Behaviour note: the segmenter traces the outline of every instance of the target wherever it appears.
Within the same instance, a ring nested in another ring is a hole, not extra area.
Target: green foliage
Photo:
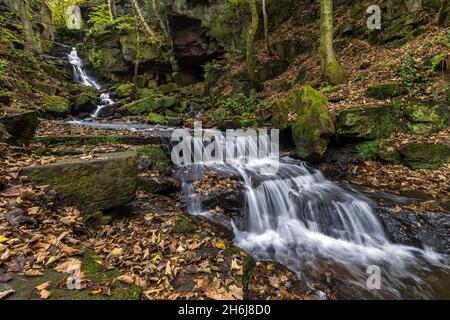
[[[360,143],[356,146],[358,153],[363,159],[364,160],[375,160],[379,151],[379,147],[380,143],[379,140],[372,140],[374,141],[369,141]]]
[[[405,91],[413,96],[417,96],[423,93],[426,88],[432,85],[431,73],[428,68],[422,63],[414,58],[413,54],[409,54],[406,58],[395,70],[396,74],[400,77]]]
[[[228,0],[226,5],[230,8],[240,8],[249,4],[249,0]]]
[[[95,29],[99,27],[97,26],[106,26],[112,23],[112,21],[108,8],[107,4],[102,4],[93,8],[89,16],[89,23],[93,25]]]

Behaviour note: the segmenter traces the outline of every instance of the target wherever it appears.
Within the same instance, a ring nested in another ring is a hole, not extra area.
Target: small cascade
[[[87,75],[83,67],[83,61],[78,55],[76,48],[72,48],[71,54],[68,54],[68,59],[73,68],[73,72],[74,82],[87,86],[89,86],[99,90],[101,89],[101,85],[97,83],[94,79]],[[114,102],[111,98],[110,93],[102,93],[100,96],[100,102],[97,107],[93,114],[91,114],[91,118],[96,119],[102,109],[114,103]]]
[[[183,182],[183,194],[189,212],[194,215],[215,215],[204,210],[195,189],[195,182],[212,170],[239,176],[245,185],[245,196],[247,220],[246,229],[241,230],[234,226],[235,243],[259,259],[278,261],[297,273],[300,279],[308,281],[308,274],[323,271],[325,267],[335,271],[346,281],[350,296],[358,295],[362,298],[381,298],[430,297],[434,295],[423,277],[430,277],[427,273],[437,269],[448,277],[447,262],[442,263],[443,257],[430,251],[391,243],[373,211],[371,201],[356,192],[351,192],[326,179],[320,171],[309,168],[305,163],[288,158],[266,157],[243,160],[236,156],[231,162],[221,163],[213,159],[203,158],[204,162],[180,167],[179,174]],[[379,267],[383,275],[383,287],[379,290],[369,290],[366,285],[368,266]],[[236,139],[234,150],[256,150],[258,146],[252,145],[250,141]],[[269,176],[261,174],[266,166],[279,166],[278,172],[274,175]],[[193,138],[193,148],[208,145],[198,138]]]

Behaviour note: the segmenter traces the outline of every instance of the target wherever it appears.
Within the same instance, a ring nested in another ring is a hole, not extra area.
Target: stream
[[[238,176],[245,186],[246,227],[242,229],[233,223],[235,244],[252,254],[256,259],[277,261],[295,272],[302,281],[309,283],[311,275],[323,272],[331,272],[339,281],[338,298],[399,299],[450,298],[450,273],[448,257],[435,252],[430,248],[418,248],[392,243],[374,212],[372,201],[360,193],[349,188],[345,188],[327,179],[320,171],[312,169],[304,162],[285,157],[257,157],[243,160],[235,150],[257,149],[258,145],[237,139],[232,148],[235,152],[232,161],[226,163],[205,157],[201,163],[177,166],[177,174],[183,182],[181,194],[191,215],[206,216],[215,214],[204,210],[194,184],[209,171],[213,170]],[[118,128],[133,131],[152,132],[159,129],[167,133],[174,129],[143,124],[121,123],[108,124],[94,121],[102,107],[113,102],[109,94],[103,92],[99,106],[89,121],[71,121],[72,125],[83,125],[113,130]],[[68,58],[73,67],[75,82],[101,89],[99,85],[84,72],[82,62],[74,48]],[[366,285],[372,269],[380,270],[381,283],[379,288],[373,289]],[[269,176],[261,174],[261,169],[279,163],[279,169],[276,174]],[[193,146],[205,147],[209,144],[201,139],[193,138]],[[172,146],[167,137],[161,141],[171,150]],[[224,149],[225,141],[219,141]]]

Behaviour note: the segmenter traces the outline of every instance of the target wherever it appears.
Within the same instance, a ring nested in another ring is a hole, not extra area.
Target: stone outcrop
[[[12,144],[19,145],[28,145],[33,138],[38,125],[39,125],[39,120],[36,111],[21,111],[16,109],[8,108],[4,109],[0,109],[0,124],[3,128],[2,133],[0,133],[3,139]]]
[[[65,205],[72,205],[77,207],[84,213],[89,214],[104,210],[121,206],[133,200],[137,186],[137,168],[138,164],[136,152],[123,152],[121,153],[112,153],[100,158],[91,160],[75,159],[65,160],[46,165],[26,167],[21,170],[20,174],[27,177],[31,180],[41,184],[49,185],[57,192],[59,200]]]

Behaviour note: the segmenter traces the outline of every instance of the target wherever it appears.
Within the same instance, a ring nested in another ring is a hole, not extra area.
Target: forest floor
[[[301,284],[294,273],[273,262],[255,262],[248,253],[234,246],[229,237],[214,226],[187,214],[180,203],[179,194],[157,195],[139,189],[135,201],[121,211],[112,213],[110,219],[94,225],[85,222],[77,208],[57,206],[54,193],[49,186],[38,186],[18,175],[21,167],[37,164],[46,164],[73,157],[91,159],[107,152],[130,150],[136,146],[106,142],[87,145],[57,145],[50,147],[34,142],[26,149],[0,144],[0,171],[1,181],[5,181],[0,197],[0,263],[3,267],[0,273],[0,298],[19,299],[249,299],[320,299],[314,293],[315,283]],[[108,136],[112,131],[64,125],[49,121],[43,121],[37,133],[37,137],[65,135],[90,136]],[[67,290],[67,284],[71,279],[73,268],[81,268],[79,290]],[[322,280],[331,287],[323,289],[329,298],[333,298],[329,274],[324,274]],[[139,136],[139,133],[114,131],[115,135],[123,134]]]

